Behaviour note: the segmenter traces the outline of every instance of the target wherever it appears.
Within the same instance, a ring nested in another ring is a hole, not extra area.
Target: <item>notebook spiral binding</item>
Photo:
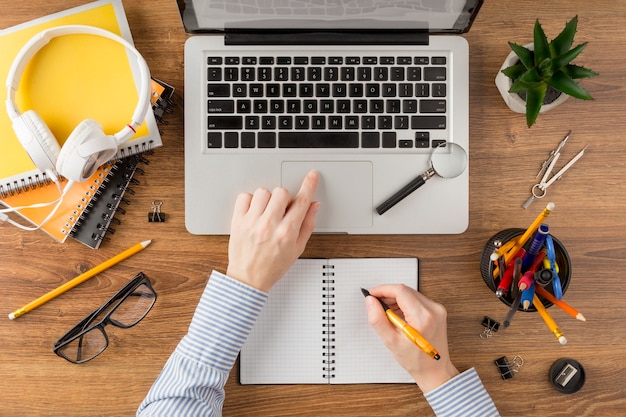
[[[334,287],[335,279],[334,280],[335,273],[325,269],[334,269],[334,265],[327,265],[321,265],[324,270],[322,273],[322,314],[323,326],[322,335],[322,369],[324,378],[330,379],[335,377],[335,315]]]
[[[117,214],[126,214],[124,208],[120,207],[120,203],[130,204],[129,200],[125,198],[126,194],[134,195],[134,190],[128,186],[140,184],[138,180],[134,178],[135,174],[143,174],[143,170],[137,167],[139,163],[147,164],[150,162],[144,157],[152,151],[147,151],[141,154],[135,154],[122,159],[118,159],[112,167],[110,172],[103,182],[102,186],[98,189],[97,194],[90,202],[74,225],[69,235],[80,242],[94,249],[98,249],[102,242],[108,239],[105,235],[115,233],[115,229],[110,225],[118,225],[122,222],[114,216]]]
[[[52,183],[52,181],[45,172],[38,174],[33,175],[35,176],[30,176],[26,179],[21,179],[18,183],[18,181],[9,182],[5,183],[0,183],[0,198],[4,198],[12,196],[20,192],[28,191],[33,190],[39,187]]]
[[[152,146],[155,141],[150,141],[146,143],[133,144],[129,142],[129,146],[126,146],[118,150],[118,151],[114,157],[114,159],[123,159],[132,156],[132,155],[148,153],[152,152]]]

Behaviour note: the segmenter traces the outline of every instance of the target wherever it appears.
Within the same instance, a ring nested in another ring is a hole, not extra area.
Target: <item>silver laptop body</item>
[[[453,180],[435,177],[381,216],[374,209],[415,177],[428,170],[431,150],[443,141],[459,143],[469,154],[468,45],[463,37],[451,34],[467,31],[483,0],[188,0],[178,2],[187,32],[195,34],[185,44],[185,133],[185,224],[192,234],[228,234],[235,199],[239,193],[284,186],[295,195],[305,174],[313,168],[320,172],[320,182],[315,198],[321,202],[315,231],[321,233],[380,234],[454,234],[464,232],[468,226],[469,196],[469,169]]]

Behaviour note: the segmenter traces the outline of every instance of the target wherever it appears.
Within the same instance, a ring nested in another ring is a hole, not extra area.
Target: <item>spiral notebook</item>
[[[36,110],[62,145],[73,129],[84,119],[93,118],[103,125],[105,133],[114,133],[127,123],[137,103],[137,89],[139,73],[135,60],[131,59],[123,46],[105,39],[87,35],[63,36],[47,45],[35,56],[25,72],[16,99],[19,108]],[[0,79],[5,80],[15,56],[24,44],[38,32],[51,27],[72,24],[89,25],[106,29],[121,36],[132,44],[132,38],[121,0],[101,0],[53,14],[0,31]],[[49,179],[35,166],[13,132],[12,125],[4,106],[0,106],[0,198],[48,183]],[[158,147],[162,145],[154,114],[148,111],[145,122],[137,130],[137,134],[129,141],[119,146],[117,159]],[[5,102],[7,90],[0,88],[0,102]],[[80,106],[75,105],[76,97],[80,97]]]
[[[122,223],[115,215],[120,214],[125,214],[125,210],[119,204],[130,204],[124,194],[134,194],[133,190],[129,188],[129,184],[139,184],[138,180],[134,177],[136,173],[144,173],[138,166],[139,162],[147,165],[147,161],[143,155],[135,155],[117,161],[112,167],[103,187],[99,191],[97,197],[92,200],[75,223],[69,234],[74,239],[94,249],[98,249],[101,244],[105,239],[107,234],[113,234],[116,230],[110,225]]]
[[[114,167],[114,162],[108,162],[99,168],[87,181],[75,183],[64,197],[63,201],[52,218],[40,228],[59,242],[64,242],[80,217],[90,204],[107,183],[107,179]],[[59,189],[55,183],[42,184],[26,192],[12,194],[0,199],[0,205],[7,207],[19,207],[38,203],[55,201],[60,195]],[[54,205],[37,208],[25,208],[16,212],[20,217],[34,225],[39,225],[53,209]],[[66,185],[67,180],[61,179],[61,189]]]
[[[283,279],[274,286],[258,320],[241,351],[239,374],[241,384],[344,384],[367,383],[409,383],[414,382],[407,372],[399,365],[368,323],[365,301],[360,288],[371,288],[381,284],[400,283],[418,289],[418,258],[349,258],[344,259],[301,259],[296,262]]]

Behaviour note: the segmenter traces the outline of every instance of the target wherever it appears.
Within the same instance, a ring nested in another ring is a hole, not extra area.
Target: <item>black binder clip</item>
[[[161,213],[161,207],[163,203],[162,201],[158,201],[154,200],[156,201],[152,201],[152,212],[148,213],[148,222],[165,222],[165,213]]]
[[[480,335],[481,338],[485,340],[493,336],[493,334],[499,330],[500,324],[499,322],[487,316],[486,315],[483,319],[482,324],[484,326],[484,330],[483,331]]]
[[[500,357],[494,361],[503,380],[505,380],[513,378],[523,365],[524,361],[522,357],[517,355],[510,361],[504,356]]]

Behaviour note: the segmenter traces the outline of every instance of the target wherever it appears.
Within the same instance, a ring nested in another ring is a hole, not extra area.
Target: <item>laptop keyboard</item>
[[[447,58],[443,56],[379,56],[367,55],[342,57],[336,56],[240,56],[228,55],[207,57],[207,149],[306,148],[429,149],[446,140],[448,120]]]

